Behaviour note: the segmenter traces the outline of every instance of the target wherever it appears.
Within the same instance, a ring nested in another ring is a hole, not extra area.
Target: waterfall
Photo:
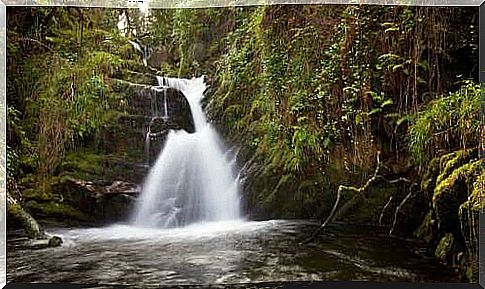
[[[140,44],[130,40],[127,41],[131,44],[132,44],[133,47],[141,53],[142,59],[144,66],[148,66],[148,64],[147,62],[150,57],[151,53],[152,53],[152,49],[147,46],[143,45],[140,45]]]
[[[132,217],[133,224],[137,226],[169,228],[176,227],[198,222],[213,221],[235,220],[240,218],[239,189],[239,180],[235,173],[234,161],[227,156],[226,151],[216,131],[207,120],[200,103],[206,88],[203,77],[189,79],[159,78],[159,86],[167,86],[181,91],[188,101],[194,122],[195,132],[191,134],[183,130],[171,130],[168,134],[165,144],[143,185],[141,194]]]
[[[168,118],[167,90],[168,86],[164,83],[164,77],[156,76],[159,85],[151,88],[158,92],[162,91],[163,96],[164,108],[163,115],[160,114],[158,107],[158,95],[154,95],[151,100],[151,118],[150,122],[147,127],[147,131],[145,137],[145,146],[146,164],[149,165],[150,159],[150,142],[152,137],[159,135],[159,133],[154,133],[150,130],[152,126],[157,119],[163,119],[164,122],[167,122]]]
[[[168,120],[168,111],[167,98],[167,94],[166,90],[163,91],[164,101],[164,114],[162,118],[163,118],[165,122],[166,121]]]
[[[168,119],[168,110],[167,97],[167,93],[166,89],[163,89],[168,87],[168,84],[165,83],[165,78],[160,76],[156,76],[157,78],[158,84],[158,88],[162,88],[163,90],[162,89],[163,96],[164,110],[162,118],[165,121],[169,120]]]

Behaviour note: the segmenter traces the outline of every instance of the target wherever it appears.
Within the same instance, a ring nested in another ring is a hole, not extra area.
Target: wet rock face
[[[127,163],[130,162],[140,165],[152,164],[162,147],[169,129],[178,130],[183,129],[190,133],[194,132],[194,126],[189,104],[185,97],[180,91],[171,88],[163,89],[154,89],[155,86],[135,84],[123,82],[118,82],[115,86],[116,92],[122,94],[127,101],[118,109],[124,113],[118,119],[117,123],[114,123],[102,132],[103,136],[99,147],[108,154],[112,154],[118,156]],[[150,132],[149,141],[147,145],[147,133]],[[128,181],[142,181],[131,179]],[[145,175],[145,171],[141,174]]]
[[[476,149],[456,151],[439,157],[430,162],[428,172],[423,179],[422,190],[428,197],[431,207],[421,225],[416,232],[416,236],[436,246],[435,255],[442,262],[448,265],[458,266],[464,282],[476,282],[478,275],[477,261],[479,227],[478,226],[478,210],[482,207],[476,201],[478,195],[478,188],[485,178],[482,171],[483,161],[477,158],[477,153]]]
[[[61,205],[54,202],[30,202],[29,209],[41,218],[49,218],[74,219],[87,223],[106,223],[124,221],[129,218],[136,198],[140,191],[140,187],[148,173],[150,167],[156,159],[162,148],[169,130],[185,130],[190,133],[194,132],[194,126],[189,104],[185,97],[180,91],[170,88],[157,88],[158,83],[156,76],[145,73],[126,73],[126,78],[138,80],[142,80],[147,84],[138,84],[118,79],[112,79],[113,94],[119,94],[119,101],[111,104],[119,113],[115,120],[102,129],[94,142],[90,144],[88,149],[71,153],[60,166],[60,176],[62,180],[58,183],[53,184],[53,194],[62,196],[64,200]]]
[[[84,219],[82,218],[76,221],[93,222],[99,224],[104,224],[121,221],[127,221],[132,210],[137,196],[140,192],[142,188],[138,184],[121,181],[107,182],[98,182],[86,181],[70,178],[66,178],[57,185],[56,191],[64,191],[65,203],[79,210],[86,215],[90,215],[91,219]]]
[[[143,111],[146,115],[143,123],[144,131],[143,135],[145,148],[145,160],[147,164],[152,164],[161,150],[166,137],[169,130],[184,130],[190,133],[195,131],[193,120],[189,105],[183,94],[177,90],[170,88],[159,91],[151,89],[147,90],[146,89],[139,92],[134,100],[136,104],[134,108],[139,112]]]

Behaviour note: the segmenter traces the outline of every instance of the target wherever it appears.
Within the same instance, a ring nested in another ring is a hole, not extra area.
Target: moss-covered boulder
[[[428,195],[432,191],[431,205],[430,209],[415,233],[416,237],[436,245],[435,255],[443,262],[449,265],[455,265],[459,266],[463,279],[472,282],[478,278],[478,240],[479,228],[478,223],[479,213],[484,207],[484,187],[483,160],[477,158],[477,148],[456,151],[436,158],[431,161],[420,185],[424,195]]]
[[[453,171],[468,163],[473,160],[477,158],[477,149],[464,149],[466,150],[461,150],[445,155],[440,158],[440,173],[436,179],[436,184],[440,184],[441,182],[453,173]]]
[[[69,217],[83,221],[87,221],[95,223],[101,224],[119,221],[125,221],[129,216],[135,201],[135,196],[139,194],[141,188],[136,184],[121,181],[107,182],[96,182],[86,181],[65,177],[59,183],[54,186],[53,190],[62,193],[66,206],[74,208],[76,212],[80,212],[80,215],[70,215]],[[84,216],[90,216],[87,218]]]
[[[482,169],[481,175],[474,181],[473,189],[466,202],[461,205],[459,209],[459,217],[462,234],[464,238],[467,250],[466,263],[467,266],[466,275],[471,282],[478,282],[478,251],[479,233],[479,217],[480,213],[483,213],[485,206],[485,173]]]
[[[52,201],[50,202],[44,202],[40,203],[35,201],[28,201],[25,206],[28,210],[32,212],[36,217],[42,220],[59,220],[64,223],[68,225],[74,225],[82,223],[92,223],[96,221],[94,217],[86,213],[82,212],[79,208],[66,204]]]
[[[436,246],[435,255],[442,263],[449,265],[452,265],[453,259],[454,248],[455,244],[455,240],[453,234],[449,233],[447,233],[439,242],[437,248]]]
[[[459,217],[458,216],[458,210],[461,204],[467,200],[469,192],[471,192],[474,181],[478,176],[482,168],[482,160],[475,160],[454,170],[450,175],[438,184],[434,191],[433,200],[433,208],[439,223],[439,229],[445,232],[451,232],[456,236],[461,234]]]
[[[49,239],[48,244],[48,246],[51,247],[57,247],[61,246],[63,242],[61,238],[57,236],[53,236]]]

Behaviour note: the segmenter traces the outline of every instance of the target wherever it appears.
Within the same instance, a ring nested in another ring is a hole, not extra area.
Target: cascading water
[[[145,137],[145,144],[146,164],[149,165],[150,161],[150,144],[151,138],[159,136],[161,132],[155,133],[152,132],[152,126],[157,119],[162,119],[165,123],[168,119],[167,89],[168,87],[165,83],[164,78],[160,76],[156,76],[157,78],[158,86],[152,87],[155,91],[163,92],[163,98],[164,106],[163,115],[160,114],[158,107],[158,99],[157,95],[153,96],[151,103],[151,112],[152,114],[150,122],[147,128],[147,131]]]
[[[235,174],[233,163],[224,152],[225,150],[215,130],[207,120],[200,103],[206,88],[203,77],[199,78],[187,79],[165,78],[159,80],[160,86],[166,86],[177,89],[183,93],[188,101],[194,121],[195,132],[191,134],[184,130],[170,131],[165,144],[149,174],[143,186],[142,193],[136,205],[132,221],[134,225],[138,226],[167,228],[182,226],[192,223],[208,221],[223,221],[240,219],[239,190],[239,181]]]
[[[147,62],[150,57],[151,53],[152,53],[152,49],[147,46],[141,45],[140,44],[133,41],[129,40],[129,43],[132,44],[133,47],[141,53],[142,59],[144,66],[148,66],[148,64]]]
[[[167,96],[166,89],[163,89],[162,93],[163,93],[164,112],[163,113],[162,119],[165,121],[169,120],[168,119],[168,109]],[[158,84],[159,86],[157,87],[163,88],[168,86],[169,85],[165,83],[165,78],[160,76],[156,76],[157,78]]]

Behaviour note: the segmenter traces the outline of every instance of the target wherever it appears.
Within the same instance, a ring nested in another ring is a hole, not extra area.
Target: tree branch
[[[338,210],[337,209],[339,205],[341,198],[342,193],[344,190],[353,192],[358,194],[362,194],[374,183],[379,180],[383,180],[387,183],[392,184],[400,182],[410,183],[414,185],[417,185],[410,180],[406,178],[401,177],[393,180],[389,180],[378,174],[381,168],[380,155],[380,151],[377,152],[377,161],[376,168],[373,175],[362,187],[356,188],[356,187],[340,185],[337,191],[336,199],[333,207],[330,213],[325,220],[319,227],[318,229],[314,231],[312,235],[301,243],[309,243],[334,220],[345,211],[345,206]],[[408,195],[401,203],[397,210],[396,209],[394,224],[395,226],[398,211],[407,200],[410,196]],[[383,210],[389,205],[392,199],[392,195],[391,198],[388,202]],[[382,217],[382,212],[379,222],[380,222]]]

